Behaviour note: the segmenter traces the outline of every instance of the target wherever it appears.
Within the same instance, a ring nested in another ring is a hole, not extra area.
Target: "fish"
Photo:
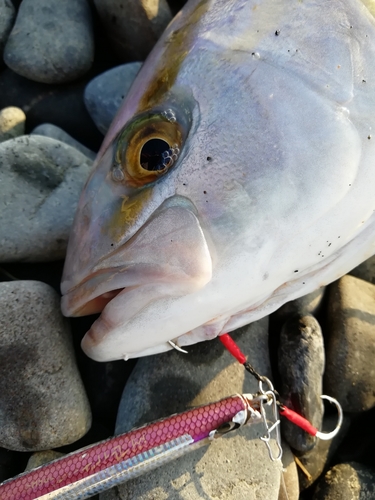
[[[370,0],[290,0],[190,0],[171,22],[142,67],[109,130],[79,200],[69,242],[61,286],[63,315],[72,316],[101,313],[82,340],[82,349],[96,361],[136,358],[169,350],[172,344],[181,347],[208,340],[264,317],[286,303],[334,281],[375,253],[375,41],[374,2]]]

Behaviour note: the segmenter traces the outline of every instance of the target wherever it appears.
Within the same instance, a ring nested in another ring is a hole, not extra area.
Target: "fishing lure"
[[[266,393],[260,393],[254,396],[249,394],[231,396],[210,404],[194,408],[158,421],[72,453],[0,484],[0,498],[10,500],[57,500],[82,500],[127,480],[134,478],[201,446],[230,431],[249,423],[257,423],[265,420],[264,404],[268,405],[271,399]]]
[[[139,476],[157,467],[211,442],[215,439],[246,424],[263,423],[267,433],[259,438],[265,442],[271,460],[281,460],[282,454],[279,413],[284,416],[311,434],[321,439],[332,439],[340,429],[343,416],[341,407],[335,399],[328,396],[320,396],[336,405],[338,412],[338,423],[333,432],[323,433],[314,428],[307,420],[279,402],[272,382],[266,377],[259,375],[253,367],[246,361],[246,357],[228,334],[224,334],[219,338],[233,356],[244,365],[247,370],[258,379],[259,389],[256,394],[239,394],[225,398],[219,401],[191,409],[154,422],[126,433],[79,450],[4,482],[0,486],[0,499],[13,500],[83,500],[128,480]],[[276,456],[271,446],[272,432],[277,450]],[[266,406],[271,407],[271,416],[267,415]]]

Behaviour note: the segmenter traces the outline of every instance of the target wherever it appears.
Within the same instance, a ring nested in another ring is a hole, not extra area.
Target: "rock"
[[[295,453],[298,459],[309,475],[308,477],[299,466],[298,470],[300,490],[302,491],[309,487],[317,480],[331,460],[338,447],[344,439],[349,428],[350,424],[350,418],[344,416],[342,427],[337,435],[331,440],[318,440],[316,446],[311,450],[302,454],[302,455]],[[323,418],[322,432],[329,432],[333,430],[337,424],[337,416],[329,415]]]
[[[368,259],[352,270],[349,274],[353,276],[372,283],[373,284],[375,284],[375,255]]]
[[[59,295],[48,285],[35,281],[15,281],[0,283],[0,306],[2,313],[0,320],[0,446],[13,450],[24,451],[37,451],[66,445],[77,440],[87,432],[91,424],[91,414],[88,402],[75,361],[68,323],[61,315]]]
[[[345,499],[356,500],[368,500],[375,499],[375,473],[374,469],[365,466],[359,463],[353,462],[339,464],[330,469],[326,474],[319,482],[313,496],[313,500],[341,500]]]
[[[311,314],[302,316],[296,316],[287,321],[284,325],[281,332],[279,348],[278,364],[281,382],[278,388],[281,402],[304,417],[316,428],[321,428],[323,416],[323,404],[321,398],[325,358],[322,332],[319,323]],[[302,452],[310,450],[316,443],[316,439],[283,417],[282,422],[282,429],[284,437],[291,447]]]
[[[64,257],[69,234],[80,192],[91,168],[91,161],[74,148],[50,138],[38,136],[24,136],[0,143],[0,262],[25,261],[38,261],[57,260]]]
[[[144,60],[168,24],[172,17],[168,4],[166,0],[93,0],[106,33],[114,49],[123,61],[129,61]]]
[[[297,468],[292,451],[286,442],[282,442],[283,452],[282,462],[283,464],[283,478],[281,482],[278,500],[298,500],[300,495],[298,474]]]
[[[61,458],[64,454],[56,451],[50,450],[45,450],[43,451],[37,452],[31,455],[28,461],[26,466],[25,471],[28,471],[38,467],[43,464],[48,463],[56,459]]]
[[[309,314],[316,316],[320,311],[323,300],[325,293],[326,287],[322,287],[306,295],[292,301],[286,303],[282,306],[272,315],[274,319],[278,322],[283,323],[292,316],[297,315],[303,316]]]
[[[84,93],[84,99],[86,107],[91,117],[102,134],[106,134],[109,127],[124,98],[127,94],[134,80],[142,65],[141,61],[122,65],[111,69],[93,79],[87,86]]]
[[[97,151],[103,139],[102,135],[97,129],[86,109],[83,100],[83,93],[87,82],[83,81],[77,83],[65,85],[49,85],[32,81],[18,75],[9,69],[0,72],[0,109],[12,105],[20,108],[27,114],[27,132],[43,123],[51,123],[61,128],[77,140],[91,149]]]
[[[0,59],[2,55],[4,47],[10,32],[12,28],[15,16],[15,9],[13,5],[11,0],[0,0]]]
[[[45,123],[38,126],[32,130],[31,135],[39,135],[52,138],[62,142],[69,145],[73,147],[92,160],[94,160],[96,156],[96,153],[87,148],[72,137],[68,134],[61,128],[49,123]]]
[[[87,0],[23,0],[19,8],[15,24],[8,38],[4,51],[4,62],[15,72],[27,78],[38,82],[49,83],[64,83],[72,81],[85,74],[91,67],[94,55],[94,46],[90,11]]]
[[[330,286],[328,308],[328,338],[326,352],[326,370],[324,378],[325,393],[337,398],[346,412],[358,412],[370,409],[375,406],[375,393],[373,389],[375,385],[375,370],[374,366],[375,352],[375,285],[347,275]]]
[[[0,110],[0,142],[2,142],[12,138],[17,137],[24,134],[25,128],[25,123],[26,117],[24,112],[20,109],[16,107],[8,107]]]
[[[241,499],[241,498],[264,499],[264,491],[267,491],[267,500],[278,499],[280,479],[280,462],[272,462],[264,444],[256,438],[264,433],[264,427],[260,424],[241,429],[215,441],[210,447],[199,449],[138,479],[134,479],[105,494],[100,495],[100,499],[130,499],[146,500],[168,498],[185,498],[190,500],[206,498]],[[224,348],[218,340],[190,346],[188,356],[175,351],[140,359],[125,388],[120,406],[116,427],[116,433],[126,432],[135,426],[184,410],[188,407],[207,403],[238,392],[257,392],[258,384]],[[249,359],[262,374],[270,375],[267,338],[267,322],[266,318],[231,334],[243,351],[249,355]]]

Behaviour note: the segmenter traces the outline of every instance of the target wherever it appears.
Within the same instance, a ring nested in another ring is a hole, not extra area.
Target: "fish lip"
[[[126,276],[119,284],[113,285],[112,280],[117,276],[123,274],[129,269],[129,264],[124,264],[123,266],[103,269],[95,271],[63,294],[61,301],[61,308],[64,316],[79,316],[103,312],[102,311],[107,303],[120,293],[126,293],[125,289],[129,291],[142,286],[142,283],[135,284],[130,281],[126,282]],[[86,311],[90,302],[103,298],[104,295],[112,292],[117,292],[101,307],[93,310]],[[97,287],[94,282],[99,278],[103,278],[103,276],[108,278],[101,281]],[[136,272],[138,266],[131,266],[131,271]]]

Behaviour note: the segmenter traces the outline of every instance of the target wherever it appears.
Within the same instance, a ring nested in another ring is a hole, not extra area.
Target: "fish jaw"
[[[163,203],[142,228],[125,244],[102,258],[90,271],[87,278],[70,289],[66,290],[62,302],[63,314],[72,316],[100,312],[103,305],[116,297],[123,302],[123,295],[130,295],[132,290],[142,291],[142,303],[160,295],[182,295],[190,293],[205,286],[212,276],[212,263],[210,253],[202,230],[191,203],[176,196]],[[144,292],[151,283],[150,297]],[[128,310],[122,304],[121,311]],[[95,311],[95,303],[100,308]]]

